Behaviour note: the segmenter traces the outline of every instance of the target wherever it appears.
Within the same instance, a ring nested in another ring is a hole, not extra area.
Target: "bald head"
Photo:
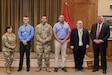
[[[77,23],[77,28],[83,28],[83,24],[82,20],[78,20]]]

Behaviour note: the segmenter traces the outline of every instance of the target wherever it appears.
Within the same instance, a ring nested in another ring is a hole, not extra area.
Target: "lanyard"
[[[64,28],[64,24],[60,24],[61,28],[63,29]]]
[[[42,29],[44,32],[45,26],[45,24],[42,25]]]

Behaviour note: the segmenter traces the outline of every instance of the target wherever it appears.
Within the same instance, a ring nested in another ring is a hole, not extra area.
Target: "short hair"
[[[24,16],[23,19],[24,17],[29,18],[28,16]]]
[[[13,26],[9,25],[11,26],[7,26],[6,29],[6,33],[7,31],[7,30],[11,28]]]
[[[41,17],[45,17],[48,18],[46,17],[48,16],[44,15]]]
[[[82,20],[78,20],[77,23],[80,22],[84,23],[83,22]]]
[[[25,16],[23,17],[27,17],[29,16]]]
[[[62,15],[59,15],[59,17],[62,16],[64,17],[64,14],[60,14]]]
[[[45,16],[47,15],[42,15]]]
[[[100,16],[103,20],[104,17],[102,15],[98,15],[99,18]]]

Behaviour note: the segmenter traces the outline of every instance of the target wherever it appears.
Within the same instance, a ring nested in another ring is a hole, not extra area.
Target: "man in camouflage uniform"
[[[50,72],[49,65],[50,54],[51,48],[51,42],[50,42],[52,38],[52,29],[51,24],[50,26],[47,22],[47,17],[46,16],[42,16],[41,21],[41,23],[36,26],[35,29],[36,44],[36,50],[38,58],[38,67],[36,71],[37,71],[37,72],[41,70],[42,64],[42,57],[44,53],[45,62],[46,66],[46,71]]]
[[[3,50],[5,62],[6,71],[9,75],[11,73],[10,68],[12,64],[14,55],[14,50],[16,46],[16,37],[14,33],[12,33],[12,28],[9,27],[7,30],[9,31],[2,36],[3,46]]]

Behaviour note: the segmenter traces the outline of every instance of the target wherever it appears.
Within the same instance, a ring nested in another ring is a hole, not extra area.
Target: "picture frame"
[[[112,26],[112,16],[108,16],[104,15],[103,18],[104,16],[104,22],[108,24],[110,26]]]
[[[112,16],[108,15],[104,15],[103,18],[104,16],[104,22],[110,26],[110,38],[112,38]]]

